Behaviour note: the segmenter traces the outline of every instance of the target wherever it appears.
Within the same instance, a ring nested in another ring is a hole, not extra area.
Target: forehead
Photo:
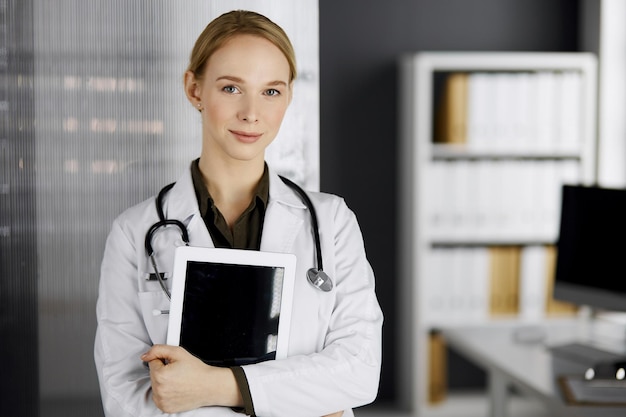
[[[288,81],[290,72],[288,60],[279,48],[267,39],[252,35],[237,35],[227,41],[213,53],[207,62],[206,75],[217,77],[232,76],[240,78],[261,79],[268,78],[272,81]]]

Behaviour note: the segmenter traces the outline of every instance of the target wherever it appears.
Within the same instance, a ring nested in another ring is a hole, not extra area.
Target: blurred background
[[[0,355],[8,362],[0,382],[0,416],[97,416],[102,414],[93,356],[96,300],[102,254],[111,222],[120,212],[158,192],[165,185],[177,180],[193,159],[199,156],[201,141],[200,117],[184,96],[182,80],[193,43],[209,21],[228,10],[253,8],[276,21],[289,34],[298,55],[299,76],[294,97],[280,133],[266,156],[275,169],[310,189],[319,190],[319,94],[318,1],[291,2],[279,1],[187,1],[184,7],[170,1],[99,1],[63,0],[52,2],[33,0],[1,0],[0,67],[3,82],[0,115],[2,119],[1,147],[1,208]]]
[[[0,92],[0,164],[0,353],[8,363],[0,380],[0,415],[41,416],[102,415],[92,355],[98,275],[104,242],[112,219],[125,208],[157,192],[165,184],[175,180],[199,150],[199,120],[184,98],[181,79],[191,45],[206,23],[222,11],[245,7],[265,13],[284,27],[296,45],[301,77],[296,87],[296,96],[280,137],[268,156],[280,169],[309,188],[340,194],[357,214],[364,236],[368,255],[377,277],[377,292],[385,315],[383,372],[377,404],[394,409],[397,402],[397,371],[403,360],[396,355],[398,274],[396,217],[398,196],[398,56],[411,51],[598,51],[599,18],[596,12],[601,0],[337,0],[275,1],[188,1],[182,5],[164,1],[0,0]],[[464,388],[484,385],[484,374],[452,353],[450,361],[463,369],[449,383]],[[623,164],[607,162],[607,179],[620,186],[624,184]],[[619,136],[612,152],[624,158],[623,136]]]

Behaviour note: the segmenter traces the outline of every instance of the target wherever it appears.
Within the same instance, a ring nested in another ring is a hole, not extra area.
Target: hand
[[[232,371],[228,368],[220,368],[207,365],[181,347],[164,345],[155,345],[140,358],[149,364],[153,400],[159,409],[166,413],[176,413],[212,405],[236,407],[244,405]]]
[[[341,417],[343,415],[343,411],[338,411],[340,412],[335,412],[335,413],[323,416],[324,417]]]

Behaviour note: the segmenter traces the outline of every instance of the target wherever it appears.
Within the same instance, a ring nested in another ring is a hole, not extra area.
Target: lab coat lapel
[[[306,207],[288,186],[284,184],[280,178],[270,168],[270,195],[269,202],[265,217],[261,242],[260,250],[271,252],[293,253],[295,240],[304,222],[303,218],[306,214]]]
[[[166,211],[165,214],[167,218],[178,219],[184,223],[187,228],[189,234],[190,246],[214,248],[214,244],[199,211],[197,200],[193,186],[190,169],[189,168],[172,189],[167,197]]]

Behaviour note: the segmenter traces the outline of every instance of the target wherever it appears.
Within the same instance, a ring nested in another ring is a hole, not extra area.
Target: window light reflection
[[[132,133],[143,133],[158,134],[162,134],[164,130],[164,124],[162,120],[138,120],[136,121],[129,121],[126,127],[126,131]]]
[[[89,131],[96,133],[115,133],[124,132],[138,134],[153,134],[162,135],[165,129],[163,120],[132,120],[120,123],[115,119],[91,118],[89,122]],[[63,131],[68,132],[78,132],[80,125],[80,120],[75,117],[65,117],[62,122]]]
[[[122,172],[132,163],[110,159],[108,160],[94,160],[90,162],[91,173],[96,174],[116,174]],[[63,169],[66,174],[76,174],[80,172],[82,168],[81,163],[78,159],[72,158],[63,161]]]
[[[68,91],[80,90],[84,85],[86,90],[98,92],[123,92],[132,93],[144,91],[144,80],[130,77],[123,77],[119,78],[113,77],[97,77],[91,76],[84,79],[79,76],[71,75],[67,75],[63,77],[63,88]]]
[[[92,118],[90,121],[90,131],[98,133],[115,133],[117,130],[117,120],[113,119],[106,119]]]
[[[114,174],[120,172],[120,165],[117,161],[113,160],[94,160],[91,164],[91,169],[94,174]]]
[[[282,298],[282,290],[284,278],[284,269],[280,268],[276,268],[274,272],[275,275],[273,279],[273,287],[271,300],[270,313],[270,318],[274,319],[278,317],[280,313],[280,309]]]
[[[68,132],[74,132],[78,131],[79,123],[78,119],[72,117],[68,117],[63,120],[63,131]]]
[[[80,169],[80,164],[78,160],[74,159],[69,159],[64,161],[64,171],[71,174],[78,173]]]
[[[266,347],[266,352],[273,352],[277,350],[277,335],[276,335],[271,334],[267,336]]]
[[[82,83],[82,81],[80,77],[74,76],[65,76],[63,80],[63,86],[65,90],[76,90],[80,88]]]

